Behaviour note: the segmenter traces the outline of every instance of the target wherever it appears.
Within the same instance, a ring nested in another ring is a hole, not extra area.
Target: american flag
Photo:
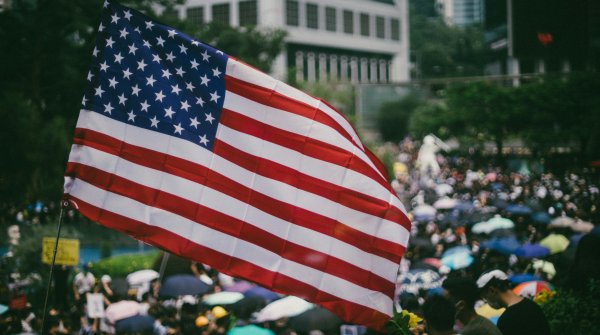
[[[179,255],[201,262],[230,275],[251,280],[275,291],[298,296],[326,307],[347,321],[380,330],[392,314],[393,298],[399,263],[408,241],[410,225],[403,206],[390,187],[380,163],[364,146],[348,121],[332,107],[233,58],[214,48],[119,4],[105,2],[90,71],[65,175],[65,197],[83,214],[92,220]]]

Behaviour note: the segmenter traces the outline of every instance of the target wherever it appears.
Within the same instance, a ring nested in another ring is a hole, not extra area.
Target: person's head
[[[500,270],[492,270],[482,274],[477,281],[477,285],[479,289],[480,295],[492,308],[498,309],[506,306],[506,304],[502,298],[505,292],[511,292],[507,274]]]
[[[474,304],[479,298],[479,292],[475,281],[470,278],[464,277],[458,277],[450,277],[445,280],[442,285],[446,295],[454,305],[456,309],[457,317],[464,313],[474,313]]]
[[[455,309],[453,303],[447,298],[441,295],[433,295],[428,297],[422,307],[423,312],[423,316],[426,322],[426,326],[430,333],[436,333],[451,332],[453,329],[455,321],[454,317],[455,315]]]

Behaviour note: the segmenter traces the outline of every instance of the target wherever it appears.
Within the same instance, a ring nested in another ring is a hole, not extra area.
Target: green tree
[[[415,110],[423,104],[421,97],[415,94],[410,94],[397,101],[393,101],[382,105],[378,113],[377,124],[380,133],[383,139],[387,141],[392,141],[396,142],[400,140],[408,133],[409,121]]]
[[[416,65],[413,71],[413,78],[422,79],[461,76],[483,75],[483,70],[488,58],[488,51],[485,44],[482,27],[477,25],[468,27],[451,27],[445,24],[442,19],[436,16],[431,12],[433,5],[428,1],[420,1],[416,7],[411,4],[410,21],[410,41],[412,57]]]

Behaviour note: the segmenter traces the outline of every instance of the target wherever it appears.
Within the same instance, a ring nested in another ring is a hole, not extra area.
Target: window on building
[[[309,28],[314,29],[318,29],[318,8],[317,4],[307,3],[306,6],[306,26]]]
[[[376,18],[376,36],[379,38],[384,39],[385,37],[385,21],[384,17],[378,16]]]
[[[360,16],[360,31],[361,35],[365,36],[369,36],[370,34],[370,19],[369,14],[363,13],[361,13]]]
[[[204,8],[201,6],[197,7],[191,7],[187,8],[187,21],[193,24],[194,25],[201,25],[205,23],[204,18]]]
[[[331,7],[327,7],[325,8],[326,22],[326,30],[331,31],[336,31],[337,29],[337,16],[336,9]]]
[[[288,26],[298,26],[299,24],[299,6],[298,1],[294,0],[287,0],[286,3],[286,22]]]
[[[257,7],[257,0],[248,0],[244,1],[239,1],[239,26],[253,26],[257,25],[258,14]]]
[[[355,33],[354,32],[354,19],[353,12],[348,10],[344,10],[343,13],[343,17],[344,33],[351,34]]]
[[[214,22],[223,24],[228,25],[230,24],[230,5],[227,3],[223,4],[216,4],[212,6],[212,21]]]
[[[392,40],[400,40],[400,23],[399,19],[392,18],[391,21],[391,36]]]

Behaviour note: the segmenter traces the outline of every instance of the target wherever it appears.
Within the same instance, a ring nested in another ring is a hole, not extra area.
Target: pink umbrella
[[[106,309],[105,312],[106,317],[110,323],[115,324],[116,321],[137,315],[140,310],[140,305],[138,302],[129,300],[123,300],[118,302],[110,304]]]
[[[539,292],[543,291],[547,291],[549,292],[553,290],[550,284],[546,282],[542,281],[530,281],[528,282],[522,283],[517,286],[513,288],[513,292],[521,296],[526,297],[532,298],[536,296]]]

